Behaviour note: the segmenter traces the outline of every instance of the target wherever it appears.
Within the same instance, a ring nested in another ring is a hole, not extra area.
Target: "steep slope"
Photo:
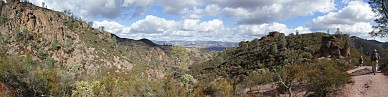
[[[240,42],[239,46],[225,49],[227,50],[221,52],[215,57],[208,61],[191,67],[192,69],[193,75],[198,75],[198,76],[206,78],[207,74],[210,74],[210,76],[216,76],[214,75],[224,76],[226,75],[230,77],[238,76],[243,75],[247,75],[248,73],[258,69],[267,68],[274,66],[279,66],[289,64],[298,64],[305,63],[312,60],[319,58],[322,54],[322,44],[323,37],[328,37],[330,36],[335,37],[333,41],[338,41],[338,48],[344,48],[347,40],[346,35],[338,35],[334,36],[322,33],[316,33],[288,36],[278,32],[271,32],[270,34],[260,39],[255,39],[251,41]],[[329,49],[327,52],[334,52]],[[351,48],[352,52],[355,48]],[[356,57],[356,54],[351,56]]]
[[[157,45],[146,39],[136,40],[120,38],[102,29],[98,29],[92,28],[90,23],[87,23],[72,15],[71,11],[59,12],[53,11],[49,9],[38,7],[28,2],[21,2],[18,0],[7,0],[7,3],[1,2],[0,6],[1,10],[0,19],[0,87],[1,85],[0,93],[4,92],[2,87],[6,87],[5,96],[104,96],[159,96],[164,95],[164,81],[165,75],[175,75],[174,78],[178,78],[187,71],[188,66],[200,60],[205,60],[213,55],[211,51],[194,48],[187,48],[176,46],[162,45]]]
[[[5,17],[0,26],[0,33],[4,36],[5,48],[7,48],[7,54],[16,54],[23,55],[27,53],[33,54],[33,60],[44,60],[51,58],[57,62],[68,66],[74,64],[83,64],[86,69],[91,71],[100,66],[114,67],[121,68],[131,69],[133,66],[126,57],[125,53],[120,53],[125,51],[119,48],[114,39],[108,32],[100,32],[96,29],[91,28],[87,23],[79,21],[77,18],[68,16],[60,12],[54,12],[44,8],[40,8],[26,2],[17,2],[17,0],[14,2],[10,1],[2,7],[1,17]]]
[[[352,36],[354,37],[351,37],[352,42],[352,46],[355,48],[360,49],[362,48],[363,50],[363,54],[367,54],[366,55],[370,56],[370,55],[374,49],[375,49],[382,55],[380,56],[385,58],[388,54],[387,55],[388,51],[388,43],[379,42],[375,40],[369,40],[363,39],[356,37]]]
[[[206,61],[208,59],[213,56],[213,52],[212,51],[200,48],[188,48],[176,46],[166,45],[158,45],[147,39],[135,40],[131,39],[119,38],[116,36],[114,37],[117,37],[118,43],[124,46],[127,50],[131,58],[132,59],[136,60],[140,60],[140,64],[145,64],[149,67],[147,71],[149,75],[150,79],[161,78],[162,78],[166,75],[174,75],[178,76],[187,71],[188,67],[189,66],[195,63]]]
[[[255,39],[251,41],[241,41],[238,46],[229,48],[219,53],[208,61],[191,66],[190,69],[191,74],[202,84],[213,83],[209,86],[203,86],[207,89],[205,94],[210,95],[216,95],[219,93],[231,93],[226,90],[232,88],[233,93],[240,93],[240,91],[248,94],[242,94],[240,95],[255,96],[279,96],[279,94],[286,94],[287,92],[292,95],[296,91],[300,91],[304,92],[308,95],[320,97],[323,96],[330,96],[333,91],[338,87],[345,85],[349,81],[350,77],[345,71],[352,68],[354,64],[357,65],[357,59],[360,53],[358,50],[350,46],[350,40],[348,35],[331,35],[323,33],[312,33],[306,34],[285,36],[283,33],[275,32],[270,32],[269,35],[265,36],[260,39]],[[257,92],[253,87],[266,84],[275,84],[276,88],[270,93]],[[211,85],[218,82],[223,85],[219,87]]]

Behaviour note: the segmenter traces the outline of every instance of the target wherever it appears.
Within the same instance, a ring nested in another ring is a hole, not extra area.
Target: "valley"
[[[96,21],[92,22],[86,18],[79,16],[76,10],[57,11],[50,8],[43,2],[41,7],[28,0],[1,0],[0,5],[0,96],[10,97],[30,97],[41,96],[66,97],[70,96],[75,97],[177,97],[272,97],[276,96],[285,97],[328,97],[381,96],[385,96],[384,88],[388,81],[388,43],[375,40],[369,40],[345,33],[340,33],[339,27],[336,33],[318,31],[300,34],[298,30],[290,34],[290,30],[262,30],[259,35],[250,35],[244,31],[256,31],[255,29],[241,30],[242,25],[234,29],[221,27],[217,27],[226,32],[211,32],[213,26],[224,22],[215,20],[201,23],[199,21],[191,20],[201,26],[193,26],[189,23],[171,21],[150,16],[146,16],[157,22],[135,21],[132,29],[112,23],[114,27],[124,27],[123,32],[112,32],[118,29],[101,26]],[[168,26],[182,26],[180,36],[187,38],[191,28],[203,28],[195,34],[202,34],[207,39],[179,41],[174,40],[182,37],[171,37],[173,40],[156,40],[159,35],[167,33],[172,35],[178,33],[168,33]],[[371,74],[372,53],[375,49],[380,55],[378,74],[375,76]],[[245,41],[234,42],[227,36],[222,36],[229,31],[240,31],[233,34],[235,39],[243,37]],[[152,24],[157,23],[162,25],[155,31],[149,31],[153,26],[135,25],[140,23]],[[148,39],[141,34],[132,32],[124,33],[124,31],[144,31],[155,36]],[[211,39],[220,37],[226,41],[207,41]],[[363,66],[359,67],[359,59],[363,55]],[[130,36],[142,37],[140,39],[131,39]],[[214,33],[218,36],[209,36]]]

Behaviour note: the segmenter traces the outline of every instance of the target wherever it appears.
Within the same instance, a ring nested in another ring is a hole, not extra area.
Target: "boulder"
[[[280,32],[274,31],[272,32],[270,32],[268,36],[275,37],[279,37],[280,36]]]
[[[328,36],[324,36],[323,38],[322,36],[321,43],[320,51],[321,53],[321,57],[330,57],[331,55],[331,49],[332,41],[336,40],[335,39],[335,38],[331,36],[332,37]]]
[[[345,57],[350,57],[351,56],[350,51],[350,46],[348,41],[347,41],[344,46],[341,50],[341,55]]]
[[[330,51],[332,58],[340,58],[341,56],[341,50],[340,52],[339,42],[335,41],[333,41],[332,43],[331,41]]]

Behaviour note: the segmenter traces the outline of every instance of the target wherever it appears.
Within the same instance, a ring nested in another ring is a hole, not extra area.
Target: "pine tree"
[[[378,24],[375,26],[372,27],[376,29],[368,34],[371,34],[373,36],[380,36],[387,37],[388,35],[388,1],[386,0],[370,0],[370,2],[369,3],[373,11],[377,14],[376,17],[377,19],[374,21]]]

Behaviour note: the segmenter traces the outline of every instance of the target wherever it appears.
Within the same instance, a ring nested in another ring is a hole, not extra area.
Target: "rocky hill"
[[[44,8],[40,8],[26,2],[20,2],[16,0],[14,1],[10,1],[5,4],[3,3],[1,15],[3,17],[0,26],[1,32],[5,39],[5,48],[7,48],[7,54],[16,54],[23,55],[27,53],[33,54],[33,60],[44,60],[51,58],[58,62],[68,66],[72,64],[83,64],[87,70],[93,70],[94,67],[102,66],[122,68],[131,69],[133,66],[125,56],[120,50],[114,40],[108,32],[100,32],[97,30],[90,27],[87,23],[80,21],[76,18],[67,16],[65,13],[52,11]]]
[[[289,89],[292,94],[291,88],[287,85],[303,85],[308,86],[300,89],[309,91],[318,96],[328,95],[333,86],[340,86],[345,84],[351,77],[344,71],[351,69],[353,65],[358,65],[357,61],[361,51],[359,51],[351,45],[352,43],[348,35],[331,35],[323,33],[315,33],[296,35],[285,36],[283,33],[275,32],[271,32],[266,36],[265,36],[260,39],[255,39],[251,41],[241,41],[238,46],[229,48],[219,53],[214,57],[208,61],[196,65],[192,65],[190,71],[192,75],[199,80],[206,83],[212,80],[216,80],[223,79],[228,80],[234,89],[243,91],[247,91],[248,95],[267,96],[266,93],[258,92],[262,90],[249,90],[256,85],[260,85],[274,83],[276,84],[277,89],[272,91],[283,93]],[[317,76],[311,76],[310,73],[313,75],[318,74],[324,74]],[[337,80],[337,83],[330,83],[334,80]],[[275,93],[271,96],[278,95],[278,94]],[[317,84],[319,83],[326,83],[324,84]]]
[[[384,73],[385,71],[387,75],[388,73],[388,44],[386,41],[385,43],[376,41],[377,40],[369,40],[363,39],[356,37],[351,37],[352,43],[352,47],[357,48],[357,50],[363,50],[363,53],[361,53],[365,56],[370,56],[373,50],[376,49],[380,55],[381,56],[381,60],[379,62],[381,66],[380,67],[381,70],[382,68]],[[370,62],[369,57],[367,57],[367,61],[365,62]]]
[[[117,42],[121,45],[123,45],[127,50],[131,58],[129,59],[139,60],[141,65],[142,64],[146,64],[150,67],[148,70],[149,77],[153,77],[150,79],[159,78],[163,78],[165,74],[183,73],[183,71],[187,71],[188,70],[188,66],[201,62],[208,60],[209,58],[213,56],[214,52],[211,51],[203,48],[189,48],[177,46],[167,45],[158,45],[147,39],[143,39],[137,40],[121,38],[114,36],[117,38]]]
[[[158,45],[146,39],[136,40],[120,38],[112,34],[101,29],[92,28],[90,23],[87,23],[76,17],[70,11],[58,12],[44,8],[38,7],[28,2],[21,2],[18,0],[7,0],[7,3],[1,0],[0,7],[0,70],[0,86],[5,87],[0,89],[0,97],[3,91],[10,91],[19,90],[16,92],[6,93],[7,95],[22,96],[39,96],[43,95],[52,96],[81,96],[87,93],[98,96],[127,96],[146,95],[150,96],[162,93],[163,79],[168,75],[174,75],[178,77],[188,70],[188,66],[197,62],[206,60],[212,56],[212,52],[204,49],[192,48],[186,48],[178,46],[164,45]],[[92,93],[83,91],[84,88],[92,89],[96,85],[104,87]],[[127,88],[129,87],[138,87],[136,88]]]

